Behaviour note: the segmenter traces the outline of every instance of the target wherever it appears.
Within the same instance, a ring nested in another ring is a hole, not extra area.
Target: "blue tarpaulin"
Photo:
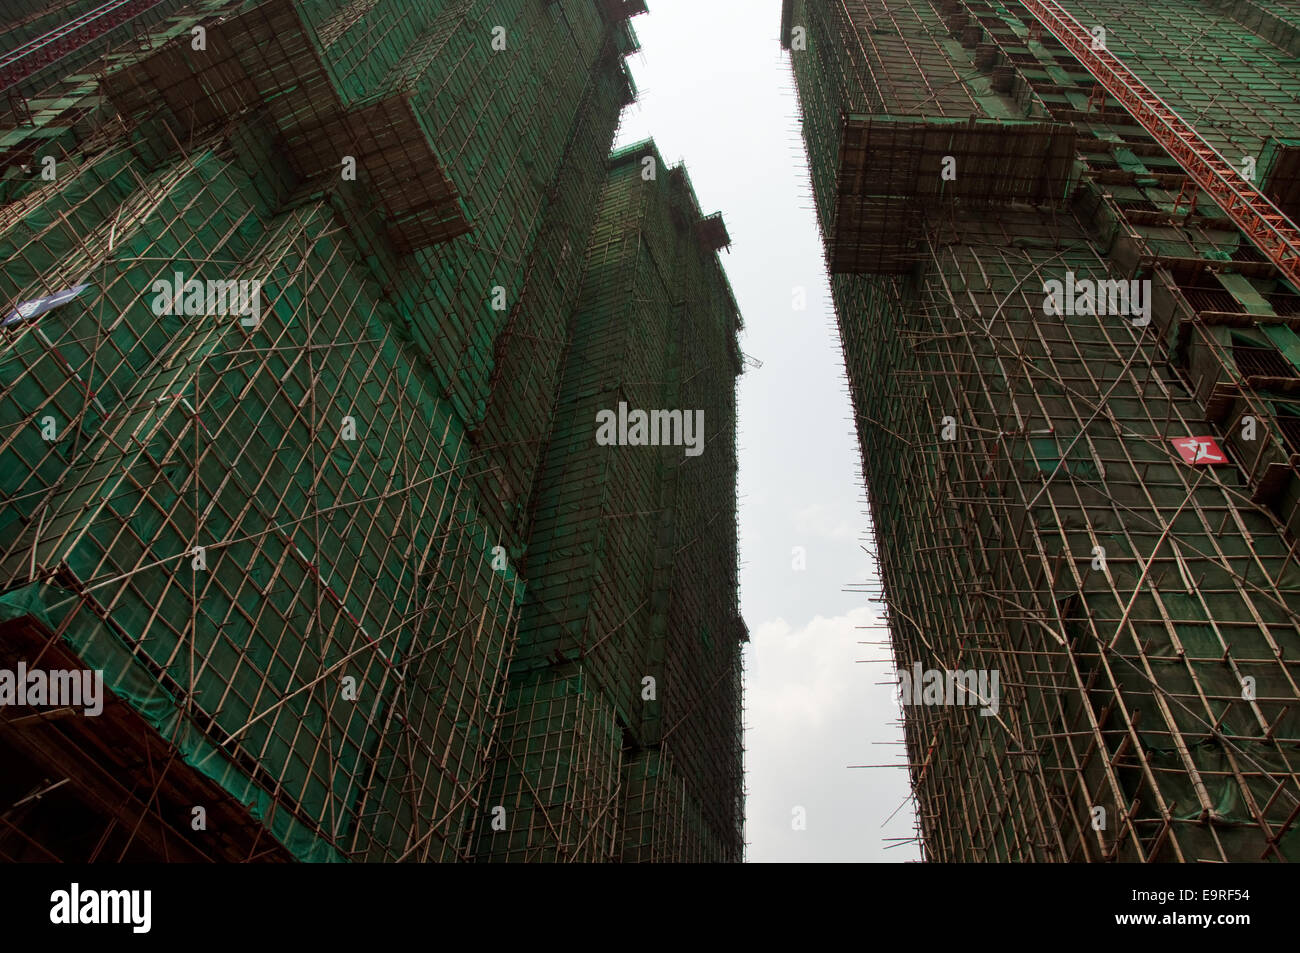
[[[0,327],[8,326],[23,320],[37,316],[65,303],[78,295],[90,285],[81,284],[67,289],[48,296],[23,302],[0,323]]]

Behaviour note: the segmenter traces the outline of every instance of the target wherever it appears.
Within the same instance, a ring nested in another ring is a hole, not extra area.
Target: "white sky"
[[[650,12],[632,20],[644,50],[629,60],[641,97],[624,114],[619,146],[653,136],[666,162],[684,161],[705,213],[721,210],[733,243],[722,258],[746,323],[741,348],[764,364],[743,374],[739,385],[740,512],[742,608],[751,632],[746,681],[747,855],[750,861],[909,861],[920,855],[912,842],[889,847],[884,838],[912,836],[912,815],[903,768],[850,770],[849,764],[902,764],[899,712],[886,664],[858,664],[858,660],[888,658],[885,647],[858,644],[884,635],[859,628],[873,623],[875,607],[863,594],[844,591],[874,578],[874,566],[865,551],[869,525],[847,387],[812,202],[788,56],[778,45],[781,0],[649,0]],[[806,549],[806,571],[791,569],[796,545]],[[806,813],[806,830],[792,829],[796,806]],[[796,288],[806,289],[806,311],[795,310]]]

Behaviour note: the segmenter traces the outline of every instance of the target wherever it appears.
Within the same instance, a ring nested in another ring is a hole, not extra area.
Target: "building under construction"
[[[1300,7],[1270,0],[934,0],[786,0],[780,34],[793,66],[870,499],[884,607],[905,702],[903,728],[923,856],[943,861],[1300,861],[1300,229]]]
[[[628,18],[645,10],[637,0],[200,0],[196,3],[70,2],[9,4],[0,23],[0,307],[0,671],[102,671],[104,710],[10,699],[0,710],[0,858],[7,860],[740,860],[743,850],[740,648],[747,635],[737,607],[735,405],[740,317],[716,254],[729,242],[720,217],[702,215],[683,168],[668,169],[650,142],[609,156],[621,110],[635,95],[623,58],[638,47]],[[702,423],[699,445],[599,441],[598,414],[625,405]]]

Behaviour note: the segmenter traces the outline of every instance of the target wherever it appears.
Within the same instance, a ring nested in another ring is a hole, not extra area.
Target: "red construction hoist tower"
[[[1296,288],[1300,290],[1300,229],[1162,99],[1101,44],[1095,44],[1092,34],[1054,0],[1020,0],[1021,4],[1086,67],[1095,79],[1150,133]]]
[[[114,28],[160,4],[164,0],[109,0],[13,50],[0,54],[0,93],[7,91],[31,75],[81,48]]]

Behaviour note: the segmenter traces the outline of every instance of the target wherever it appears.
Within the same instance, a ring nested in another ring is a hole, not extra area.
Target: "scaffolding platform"
[[[314,183],[328,177],[342,179],[345,158],[354,159],[356,172],[371,184],[375,197],[386,212],[388,234],[401,254],[448,240],[471,230],[468,214],[432,143],[432,136],[411,101],[412,91],[399,89],[356,103],[346,103],[298,7],[290,0],[270,0],[229,19],[213,17],[206,26],[206,49],[194,51],[190,34],[180,34],[162,46],[107,73],[102,87],[122,115],[142,121],[158,117],[159,98],[168,107],[165,121],[176,149],[195,135],[252,110],[264,109],[278,131],[284,154],[301,180]],[[155,128],[152,135],[162,155],[173,151]]]
[[[851,114],[844,118],[834,218],[828,249],[832,273],[890,274],[909,271],[916,260],[916,244],[924,216],[939,214],[946,205],[981,208],[1018,203],[1033,205],[1062,205],[1069,193],[1075,156],[1075,131],[1073,126],[1035,121],[1019,122],[972,117],[965,120],[937,117],[920,118]]]

